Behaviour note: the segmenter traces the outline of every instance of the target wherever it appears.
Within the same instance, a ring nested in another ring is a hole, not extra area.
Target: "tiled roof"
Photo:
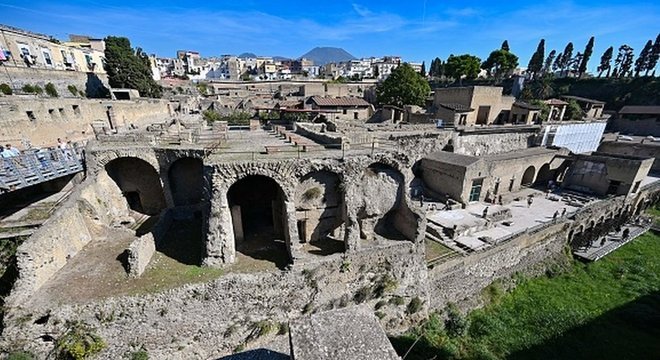
[[[566,95],[568,96],[561,96],[566,99],[570,99],[578,101],[596,104],[605,104],[605,102],[597,100],[591,99],[586,98],[577,96],[570,96]]]
[[[361,98],[353,97],[329,98],[331,97],[319,97],[315,96],[311,99],[316,105],[321,106],[337,107],[346,106],[353,106],[366,107],[370,105],[368,102]]]
[[[635,114],[646,115],[656,115],[660,114],[660,106],[624,106],[619,112],[619,114],[630,114],[637,115]]]
[[[524,109],[531,110],[539,110],[542,108],[539,106],[534,105],[524,102],[520,101],[516,101],[514,104],[514,106]]]
[[[468,166],[479,161],[479,158],[472,156],[459,154],[451,152],[443,151],[437,151],[439,152],[434,152],[427,155],[424,158],[442,163],[446,163],[464,167]]]
[[[439,103],[440,106],[445,108],[451,110],[458,112],[470,112],[475,110],[473,109],[468,106],[462,104],[456,103]]]
[[[568,105],[568,103],[564,101],[559,99],[553,98],[554,99],[549,99],[544,101],[545,104],[550,105],[560,106],[564,105]]]

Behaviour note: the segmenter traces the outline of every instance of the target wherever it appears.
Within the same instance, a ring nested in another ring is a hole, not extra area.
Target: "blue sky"
[[[88,34],[93,36],[120,35],[129,37],[134,45],[161,56],[174,56],[177,49],[198,50],[204,56],[253,52],[259,55],[299,56],[315,46],[333,46],[342,47],[357,57],[388,55],[399,55],[410,61],[428,61],[437,56],[445,59],[449,54],[471,53],[484,58],[504,40],[508,40],[512,51],[518,55],[522,66],[526,65],[540,38],[546,38],[546,54],[552,49],[562,50],[568,41],[574,41],[576,51],[582,51],[590,36],[596,36],[596,44],[590,68],[595,68],[599,57],[606,48],[627,43],[638,53],[647,39],[654,39],[660,30],[660,2],[594,0],[586,1],[466,1],[415,0],[399,1],[336,0],[332,1],[259,1],[253,0],[207,1],[136,1],[132,3],[108,0],[32,1],[0,1],[0,22],[65,39],[69,33]]]

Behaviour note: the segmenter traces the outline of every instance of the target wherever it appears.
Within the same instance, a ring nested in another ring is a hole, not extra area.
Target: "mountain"
[[[356,58],[343,49],[334,47],[316,47],[303,55],[299,58],[304,58],[308,59],[313,60],[315,65],[324,65],[328,63],[346,61],[351,60]]]
[[[291,60],[290,58],[281,56],[272,56],[272,59],[275,61],[284,61]]]
[[[256,54],[247,52],[239,55],[238,58],[256,58],[257,56]]]

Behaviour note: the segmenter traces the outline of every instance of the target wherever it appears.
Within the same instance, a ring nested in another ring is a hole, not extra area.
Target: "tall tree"
[[[529,62],[527,71],[532,74],[535,78],[536,76],[541,70],[543,66],[543,62],[545,57],[545,40],[541,39],[534,54],[532,56]]]
[[[570,70],[574,72],[575,73],[579,73],[579,71],[581,64],[583,60],[583,54],[580,52],[578,52],[574,58],[572,60],[570,66]]]
[[[660,58],[660,34],[658,34],[655,41],[650,54],[647,67],[646,74],[647,76],[649,71],[653,71],[654,72]]]
[[[390,75],[381,83],[377,86],[376,91],[377,100],[379,104],[395,105],[401,107],[405,105],[416,105],[423,106],[426,98],[431,91],[428,81],[427,81],[407,63],[403,63],[392,71]]]
[[[450,55],[446,62],[445,69],[445,74],[455,80],[458,80],[460,85],[462,85],[462,78],[473,79],[477,77],[479,73],[481,61],[478,57],[467,54],[456,56]]]
[[[610,76],[611,66],[611,62],[613,55],[613,48],[611,45],[604,53],[601,57],[601,59],[600,64],[597,69],[599,73],[597,77],[601,77],[602,73],[607,70],[606,78]]]
[[[487,60],[481,64],[481,69],[487,70],[489,75],[494,77],[498,81],[505,77],[509,76],[518,65],[518,57],[514,54],[505,50],[499,49],[491,52]]]
[[[109,36],[105,38],[105,69],[107,73],[110,86],[117,88],[128,88],[138,90],[141,96],[152,97],[160,97],[162,94],[162,87],[156,83],[152,76],[151,68],[148,57],[140,48],[132,50],[129,39],[122,37]]]
[[[548,73],[551,72],[552,67],[556,54],[556,50],[553,49],[548,55],[548,56],[545,61],[542,72],[544,73]]]
[[[592,36],[587,44],[581,61],[579,65],[578,73],[578,77],[582,77],[582,75],[586,73],[588,65],[588,63],[593,52],[594,41],[594,37]]]
[[[648,40],[646,44],[640,53],[635,63],[635,77],[638,77],[640,73],[646,71],[648,74],[649,59],[653,49],[653,44],[652,40]]]
[[[426,77],[426,68],[425,63],[423,60],[421,67],[420,74],[423,76],[421,77]]]
[[[552,66],[553,73],[554,72],[561,70],[561,68],[563,61],[563,53],[560,52],[557,56]]]
[[[569,42],[566,46],[563,52],[561,64],[561,68],[562,74],[565,70],[567,71],[573,59],[573,47],[574,49],[572,42]]]
[[[510,48],[507,40],[504,40],[501,46],[501,50],[510,51]]]
[[[617,56],[615,60],[615,69],[617,77],[623,77],[628,76],[633,64],[634,55],[633,48],[624,43],[619,49]]]

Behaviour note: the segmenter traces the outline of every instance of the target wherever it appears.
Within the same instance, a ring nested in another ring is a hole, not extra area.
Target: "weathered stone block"
[[[152,234],[150,233],[140,237],[133,241],[127,250],[127,272],[129,277],[137,278],[142,275],[142,274],[146,268],[155,252],[155,242]]]

